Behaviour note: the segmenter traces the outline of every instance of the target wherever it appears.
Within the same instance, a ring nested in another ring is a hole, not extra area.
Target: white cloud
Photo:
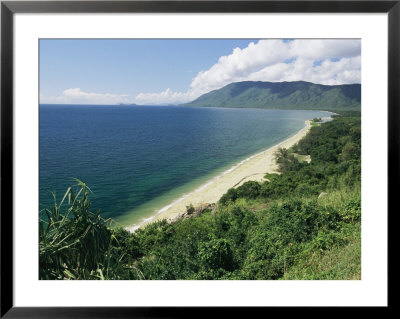
[[[301,39],[288,42],[292,56],[299,56],[303,58],[310,59],[317,59],[321,60],[342,57],[352,57],[357,56],[361,54],[361,40],[343,40],[315,39],[311,40],[309,39],[305,40]]]
[[[129,95],[125,94],[96,93],[83,91],[79,88],[71,88],[64,90],[61,96],[51,97],[40,95],[40,103],[49,103],[72,104],[109,104],[128,103],[128,99]]]
[[[255,44],[252,41],[245,49],[235,48],[231,55],[220,57],[217,63],[212,66],[209,70],[199,72],[192,82],[190,88],[195,91],[204,93],[213,89],[219,88],[227,84],[243,78],[247,78],[250,74],[263,68],[280,62],[290,58],[289,52],[287,49],[287,44],[280,40],[262,40]]]
[[[302,39],[293,41],[271,40],[261,40],[256,43],[251,42],[245,49],[235,48],[230,55],[220,57],[217,62],[209,70],[200,71],[192,81],[186,92],[174,92],[169,89],[159,93],[141,93],[135,97],[138,103],[154,104],[165,103],[178,103],[190,101],[205,93],[222,87],[233,82],[250,80],[255,81],[270,81],[275,82],[300,80],[329,85],[337,84],[360,83],[361,79],[361,40],[318,40]]]
[[[260,81],[270,81],[274,82],[291,81],[305,81],[329,85],[333,85],[349,83],[360,83],[361,73],[360,65],[361,65],[360,55],[359,57],[343,58],[338,61],[333,62],[329,59],[321,61],[321,65],[314,66],[314,60],[301,58],[298,58],[291,63],[279,63],[265,68],[248,76],[245,80]]]
[[[194,99],[199,96],[190,91],[186,92],[175,92],[168,88],[164,91],[159,93],[141,93],[137,95],[135,99],[136,103],[141,104],[162,104],[175,103],[183,101],[189,101]]]

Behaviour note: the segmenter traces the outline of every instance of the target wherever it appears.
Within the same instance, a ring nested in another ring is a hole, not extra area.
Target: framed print
[[[10,317],[82,317],[187,316],[194,306],[201,314],[213,309],[232,311],[226,307],[260,307],[263,312],[280,307],[389,307],[389,217],[397,207],[395,200],[399,174],[399,33],[400,3],[396,1],[11,1],[1,2],[1,316]]]

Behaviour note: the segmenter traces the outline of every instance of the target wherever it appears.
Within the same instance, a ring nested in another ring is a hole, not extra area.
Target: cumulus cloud
[[[129,95],[125,94],[98,93],[83,91],[79,88],[71,88],[64,90],[61,96],[51,97],[40,95],[40,103],[50,103],[73,104],[110,104],[127,103]]]
[[[207,70],[201,71],[193,79],[186,92],[175,92],[169,89],[159,93],[141,93],[135,98],[138,103],[154,104],[163,103],[180,103],[190,101],[209,91],[218,89],[232,82],[245,81],[270,81],[275,82],[299,80],[328,85],[356,83],[361,83],[361,40],[323,40],[301,39],[292,41],[274,40],[261,40],[255,43],[251,42],[245,49],[235,48],[230,55],[220,57],[216,63]]]
[[[359,55],[358,57],[342,58],[338,61],[324,60],[317,65],[315,65],[315,61],[299,57],[291,63],[279,63],[262,69],[249,75],[245,80],[260,81],[270,81],[274,82],[291,81],[305,81],[329,85],[333,85],[355,83],[360,83],[361,73],[360,64],[361,66],[361,60]]]

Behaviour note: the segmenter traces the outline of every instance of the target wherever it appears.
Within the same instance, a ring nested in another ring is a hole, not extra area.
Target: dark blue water
[[[54,191],[60,201],[68,187],[76,184],[71,178],[77,178],[85,182],[93,191],[93,210],[100,209],[103,216],[124,220],[124,215],[137,209],[137,218],[133,216],[128,220],[131,222],[153,214],[158,204],[157,199],[168,193],[171,197],[178,196],[184,187],[192,187],[205,176],[216,174],[226,167],[287,138],[302,128],[306,119],[327,116],[327,112],[247,109],[203,108],[193,108],[174,106],[100,106],[66,105],[40,105],[40,138],[39,142],[40,178],[40,208],[53,204],[50,191]],[[154,204],[144,210],[138,210],[150,202]],[[179,190],[176,194],[172,190]]]

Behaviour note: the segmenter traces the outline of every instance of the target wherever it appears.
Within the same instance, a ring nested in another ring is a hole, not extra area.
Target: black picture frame
[[[399,206],[397,201],[399,185],[399,163],[400,125],[398,125],[400,104],[400,0],[392,1],[273,1],[96,1],[1,1],[1,209],[0,213],[1,231],[1,261],[0,276],[1,292],[1,317],[10,318],[101,318],[164,317],[168,318],[200,316],[210,311],[217,315],[229,316],[233,313],[238,314],[238,309],[182,308],[172,307],[168,308],[94,307],[81,308],[75,307],[52,308],[48,307],[35,308],[15,307],[13,300],[14,291],[13,286],[13,203],[13,18],[16,13],[97,13],[147,12],[172,13],[219,13],[223,12],[254,13],[260,12],[271,13],[388,13],[388,167],[388,225],[392,225],[393,214],[399,211]],[[256,308],[264,312],[281,311],[275,308]],[[305,308],[296,308],[299,313],[309,311]],[[389,310],[392,303],[389,296],[388,307],[382,307]],[[389,232],[388,245],[390,251],[390,237],[393,232]],[[336,312],[338,308],[330,310]]]

